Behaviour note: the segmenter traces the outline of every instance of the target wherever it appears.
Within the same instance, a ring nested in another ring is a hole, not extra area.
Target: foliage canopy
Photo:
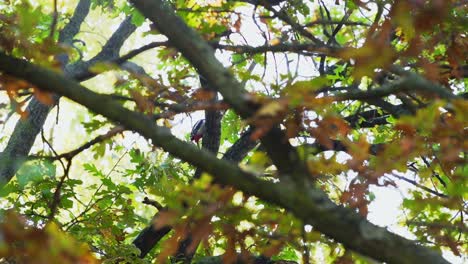
[[[390,263],[448,263],[441,254],[466,262],[468,171],[467,8],[463,1],[338,0],[334,1],[213,0],[201,1],[128,0],[29,1],[23,0],[0,2],[0,76],[2,124],[0,163],[0,256],[5,263],[287,263],[371,263],[375,260]],[[385,199],[403,199],[398,214],[394,215],[400,229],[377,227],[383,218],[371,210],[372,206],[386,207]],[[189,141],[190,126],[203,117],[206,122],[201,146]],[[402,194],[385,196],[389,191]]]

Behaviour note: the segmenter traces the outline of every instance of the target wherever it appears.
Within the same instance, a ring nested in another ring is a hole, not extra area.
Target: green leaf
[[[145,22],[146,18],[139,12],[135,10],[132,13],[132,22],[135,26],[139,27],[140,26]]]
[[[18,188],[18,185],[14,184],[11,180],[11,182],[1,188],[0,189],[0,197],[5,197],[9,195],[10,193],[14,193],[19,191],[23,189],[22,188]]]
[[[288,86],[284,89],[284,93],[288,95],[299,96],[300,96],[305,93],[309,93],[319,89],[326,85],[328,85],[330,81],[327,77],[318,77],[310,80],[302,81],[298,81]]]
[[[238,133],[242,124],[240,117],[233,111],[232,110],[228,110],[224,116],[222,120],[221,130],[221,144],[223,144],[225,140],[232,144],[236,142],[239,137]]]
[[[48,161],[36,161],[34,162],[29,162],[23,165],[20,169],[17,174],[17,179],[18,183],[21,187],[25,187],[28,183],[33,182],[37,182],[41,180],[45,177],[54,177],[56,172],[56,168],[54,164]]]

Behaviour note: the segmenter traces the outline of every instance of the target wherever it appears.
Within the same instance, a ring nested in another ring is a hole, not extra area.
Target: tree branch
[[[365,91],[358,90],[350,91],[346,93],[335,95],[338,100],[364,100],[384,97],[393,94],[401,92],[415,91],[425,93],[432,93],[437,95],[441,98],[446,99],[454,99],[459,97],[453,94],[449,91],[443,87],[437,84],[431,82],[416,74],[410,74],[407,76],[403,77],[399,80],[385,84],[378,88]]]
[[[41,156],[37,155],[31,155],[27,158],[29,159],[43,159],[45,158],[51,160],[58,160],[64,158],[68,160],[70,160],[77,155],[87,149],[94,145],[102,142],[124,131],[124,127],[118,126],[112,129],[105,134],[104,135],[100,135],[89,141],[85,143],[79,147],[71,151],[54,156],[50,157]]]
[[[278,11],[274,9],[271,5],[263,5],[266,9],[273,13],[275,17],[279,18],[281,20],[292,27],[292,29],[293,29],[303,36],[309,39],[315,43],[321,45],[325,44],[322,41],[317,38],[311,33],[305,29],[305,27],[299,24],[293,20],[289,16],[285,11],[281,9]]]
[[[119,56],[119,52],[123,44],[130,35],[136,30],[136,26],[132,22],[132,17],[128,15],[119,27],[112,35],[105,44],[99,53],[87,63],[94,64],[95,62],[108,60],[111,58],[116,58]]]
[[[220,144],[221,129],[221,125],[222,113],[216,110],[205,110],[205,132],[203,133],[202,148],[212,153],[216,156],[218,152]],[[178,248],[174,256],[174,260],[178,263],[185,263],[190,264],[197,247],[198,247],[198,242],[195,246],[191,247],[191,243],[196,243],[193,239],[192,233],[190,231],[186,235],[184,239],[178,243]],[[213,97],[209,101],[212,103],[216,103],[218,99],[217,92],[210,87],[204,80],[203,76],[200,75],[199,77],[202,88],[208,92],[213,93]],[[200,178],[203,172],[202,168],[197,167],[195,171],[194,177],[191,179],[196,179]],[[192,251],[189,251],[189,247],[193,248]]]
[[[407,182],[425,191],[442,198],[448,198],[448,196],[442,193],[440,193],[429,188],[418,183],[417,181],[409,179],[405,177],[397,175],[393,173],[390,175],[400,180],[406,181]]]
[[[339,48],[335,48],[324,45],[319,45],[311,43],[296,44],[292,43],[282,43],[275,45],[250,46],[244,45],[233,45],[219,44],[211,43],[211,47],[238,53],[255,54],[269,52],[277,53],[278,52],[292,52],[297,53],[312,52],[329,56],[338,56],[341,49]]]
[[[325,146],[319,143],[307,144],[307,148],[311,149],[310,155],[311,154],[315,155],[321,152],[330,150],[335,151],[343,151],[347,153],[348,149],[345,144],[338,140],[332,140],[332,146],[328,147]],[[380,144],[373,144],[369,146],[368,152],[373,155],[377,155],[380,151],[382,151],[385,146],[386,145],[382,143]]]
[[[319,231],[350,249],[378,260],[393,263],[448,263],[438,253],[392,233],[383,228],[374,225],[350,209],[335,205],[324,192],[306,185],[284,180],[278,183],[263,180],[249,173],[242,170],[237,166],[225,160],[219,160],[213,154],[178,139],[171,134],[169,129],[155,125],[148,116],[128,110],[106,96],[95,93],[60,74],[34,65],[24,60],[17,59],[0,52],[0,71],[15,77],[23,79],[43,89],[65,96],[95,112],[101,114],[111,120],[146,137],[172,155],[201,168],[215,177],[220,183],[232,186],[242,191],[248,195],[253,195],[284,208],[306,223],[313,226]]]
[[[61,31],[59,35],[59,43],[63,43],[71,46],[74,37],[78,34],[80,28],[84,20],[87,16],[90,10],[91,0],[80,0],[71,19],[70,20]]]

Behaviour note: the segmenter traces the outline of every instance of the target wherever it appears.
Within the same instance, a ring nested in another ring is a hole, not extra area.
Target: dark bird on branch
[[[205,120],[203,119],[199,120],[198,120],[192,128],[190,140],[193,141],[194,141],[198,144],[199,141],[203,136],[205,132]]]

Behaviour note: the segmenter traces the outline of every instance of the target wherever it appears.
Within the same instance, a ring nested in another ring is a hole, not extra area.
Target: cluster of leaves
[[[19,263],[99,263],[94,256],[87,245],[76,241],[72,237],[65,235],[57,225],[53,223],[48,224],[42,228],[38,228],[28,223],[28,221],[12,211],[7,211],[3,213],[3,220],[0,229],[2,233],[2,241],[0,245],[0,255],[4,260]]]

